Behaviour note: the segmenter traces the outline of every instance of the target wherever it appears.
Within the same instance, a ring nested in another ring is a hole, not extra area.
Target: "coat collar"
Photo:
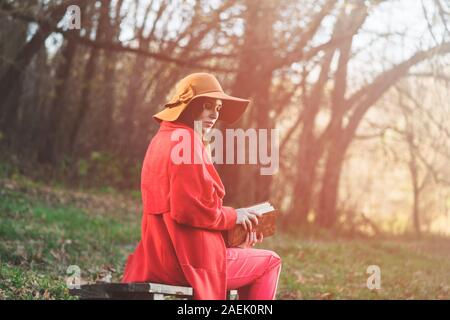
[[[189,126],[181,122],[177,121],[161,121],[159,130],[165,131],[168,130],[185,129],[189,131],[192,135],[193,132],[197,138],[198,137],[202,142],[202,138],[201,135],[192,128]]]
[[[200,140],[198,141],[202,147],[202,152],[206,152],[205,148],[202,141],[201,135],[192,128],[185,124],[178,121],[161,121],[160,126],[160,131],[172,131],[178,129],[187,129],[192,135],[192,133]],[[220,177],[216,169],[212,163],[205,163],[206,168],[209,174],[213,181],[219,196],[222,199],[225,194],[225,189]]]

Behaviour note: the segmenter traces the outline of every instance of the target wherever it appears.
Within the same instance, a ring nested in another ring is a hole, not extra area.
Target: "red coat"
[[[150,143],[144,160],[141,177],[141,189],[143,205],[141,240],[133,253],[128,258],[122,282],[142,282],[146,281],[178,285],[191,285],[194,290],[194,299],[226,299],[226,248],[222,232],[233,227],[237,218],[236,212],[233,208],[221,205],[225,194],[224,187],[218,174],[213,165],[204,161],[199,164],[176,164],[171,161],[171,150],[180,141],[171,141],[171,134],[177,129],[186,129],[191,140],[191,160],[194,161],[194,153],[202,153],[205,160],[204,146],[198,134],[186,125],[176,122],[162,121],[159,130]]]

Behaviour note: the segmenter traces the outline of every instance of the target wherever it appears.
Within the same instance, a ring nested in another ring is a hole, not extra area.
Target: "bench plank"
[[[157,283],[95,283],[93,284],[89,284],[81,285],[79,289],[70,289],[69,291],[71,295],[77,296],[81,299],[120,299],[127,300],[134,299],[157,300],[164,300],[165,296],[173,296],[177,298],[189,299],[193,299],[193,288],[191,287],[170,285]],[[231,290],[227,292],[227,299],[237,299],[237,290]]]

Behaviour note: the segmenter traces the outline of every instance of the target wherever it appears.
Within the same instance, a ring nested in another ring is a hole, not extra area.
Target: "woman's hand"
[[[237,247],[244,249],[250,248],[254,246],[255,244],[260,243],[261,243],[263,239],[263,235],[261,232],[257,238],[256,231],[251,231],[247,233],[245,241]]]
[[[236,224],[242,224],[242,225],[247,232],[253,230],[252,220],[255,225],[255,227],[258,223],[258,218],[262,215],[254,211],[244,208],[238,208],[240,209],[236,209],[237,215],[237,219]]]

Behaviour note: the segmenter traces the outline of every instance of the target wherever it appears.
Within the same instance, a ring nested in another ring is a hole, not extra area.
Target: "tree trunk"
[[[346,100],[345,110],[353,109],[347,125],[338,131],[334,131],[335,127],[331,126],[325,131],[333,134],[327,134],[332,138],[330,141],[331,148],[325,166],[329,170],[324,172],[324,180],[319,198],[318,214],[318,224],[325,227],[332,227],[337,217],[336,202],[337,204],[337,194],[342,163],[348,148],[362,119],[366,113],[387,90],[404,75],[406,74],[411,67],[428,58],[435,52],[442,54],[450,51],[450,43],[444,43],[428,50],[415,53],[411,58],[394,66],[390,69],[377,76],[373,82],[357,91],[353,96]],[[324,218],[329,214],[330,218]]]
[[[21,92],[21,76],[27,66],[30,62],[32,58],[36,55],[43,45],[50,32],[50,30],[44,26],[39,29],[29,42],[26,43],[19,52],[11,65],[7,69],[0,80],[0,101],[1,125],[5,130],[7,134],[12,132],[16,122],[18,107],[17,103],[10,103],[13,101],[17,102]]]
[[[334,226],[337,220],[337,209],[336,207],[338,195],[340,176],[345,158],[345,154],[348,146],[342,147],[335,143],[328,152],[325,170],[323,176],[321,189],[319,194],[317,214],[315,222],[316,225],[323,228],[330,228]]]
[[[299,167],[295,182],[293,196],[293,204],[290,211],[283,219],[283,227],[288,228],[292,226],[297,226],[304,225],[307,221],[307,217],[311,209],[312,205],[313,190],[317,172],[317,165],[320,155],[317,151],[313,151],[310,153],[305,151],[300,153],[300,158],[298,159]]]
[[[14,60],[3,74],[0,80],[0,114],[2,127],[9,129],[11,129],[14,125],[17,114],[17,105],[4,103],[9,99],[11,94],[19,94],[16,88],[20,87],[20,77],[32,59],[39,51],[43,46],[47,38],[51,33],[53,28],[61,18],[67,7],[67,3],[61,3],[48,10],[48,20],[43,20],[39,25],[38,29],[31,39],[20,49]],[[10,12],[13,17],[16,13],[16,9],[11,4],[5,3],[1,3],[1,9],[6,12]],[[85,1],[79,0],[72,3],[75,4],[80,5]]]
[[[233,95],[245,98],[252,98],[253,102],[241,119],[235,124],[225,127],[231,129],[241,127],[245,119],[249,119],[245,125],[258,129],[268,129],[268,134],[273,126],[269,118],[270,104],[270,91],[272,80],[273,67],[270,63],[273,59],[273,50],[247,50],[243,51],[239,59],[239,71],[236,77],[231,91]],[[270,199],[270,194],[272,179],[272,175],[261,175],[259,170],[245,170],[246,165],[223,164],[218,166],[219,171],[226,190],[225,201],[236,206],[247,205],[251,202],[258,202]],[[268,2],[247,1],[246,22],[243,48],[250,48],[271,45],[273,33],[272,26],[277,10],[276,5]],[[237,155],[237,147],[234,143],[234,154]],[[258,85],[254,86],[254,79],[258,79]],[[226,159],[226,151],[223,158]],[[246,186],[245,181],[249,181]],[[227,147],[225,142],[225,151]],[[253,116],[248,113],[253,113]]]
[[[405,115],[406,122],[409,129],[406,133],[406,140],[408,144],[409,154],[410,157],[408,165],[411,178],[411,182],[413,191],[413,200],[412,217],[414,230],[418,238],[422,237],[421,236],[420,215],[419,203],[421,190],[425,184],[426,177],[420,186],[419,181],[419,173],[417,161],[417,157],[414,142],[414,128],[412,123],[408,119],[406,113]]]
[[[93,79],[96,72],[96,68],[98,56],[98,49],[91,49],[91,52],[85,67],[83,80],[82,84],[82,88],[80,106],[76,113],[74,118],[72,127],[69,131],[68,150],[72,156],[75,154],[75,146],[79,131],[87,115],[91,108],[90,98],[92,86]]]
[[[311,90],[310,98],[304,91],[302,117],[303,126],[298,143],[297,159],[298,160],[296,180],[294,186],[294,197],[291,209],[284,217],[283,226],[287,228],[307,223],[307,218],[312,206],[312,200],[316,177],[317,165],[322,156],[324,150],[324,146],[319,140],[314,133],[315,125],[315,120],[320,109],[321,102],[323,98],[323,89],[327,80],[330,66],[335,51],[328,51],[323,58],[319,78]]]
[[[38,155],[38,161],[42,163],[54,163],[57,159],[58,151],[60,147],[59,142],[62,133],[60,132],[62,119],[64,114],[68,109],[66,97],[68,87],[70,79],[70,74],[76,49],[75,43],[69,40],[64,46],[61,53],[63,60],[58,67],[56,73],[55,86],[54,90],[55,94],[49,110],[47,124],[43,129],[41,136],[41,140],[39,144]]]
[[[413,210],[412,214],[413,218],[414,228],[416,235],[419,239],[421,236],[420,213],[419,207],[420,201],[420,194],[419,189],[417,185],[417,181],[414,181],[413,184],[414,187],[413,192]]]
[[[113,114],[115,109],[116,98],[115,83],[115,63],[118,56],[113,52],[103,50],[103,57],[102,61],[103,65],[103,84],[101,88],[98,110],[98,121],[95,132],[95,136],[97,137],[96,144],[102,150],[112,150],[110,140],[111,142],[111,134],[113,118]],[[119,28],[120,22],[118,17],[116,17],[117,21],[113,21],[110,14],[113,8],[110,0],[102,0],[101,3],[99,29],[99,40],[105,42],[116,43],[120,32]]]

